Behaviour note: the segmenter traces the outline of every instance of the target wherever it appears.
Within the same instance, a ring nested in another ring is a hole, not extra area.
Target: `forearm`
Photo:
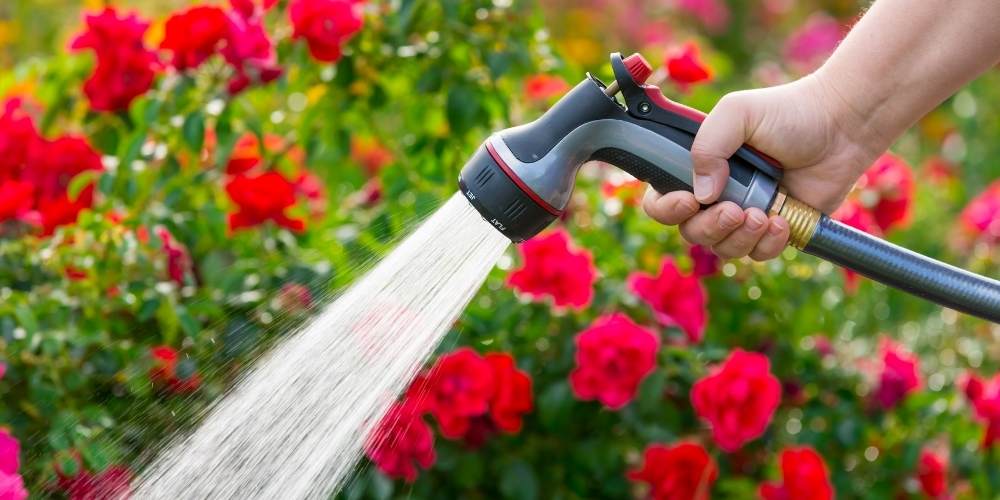
[[[815,76],[853,116],[852,122],[860,121],[866,125],[859,131],[872,148],[885,149],[905,130],[962,86],[1000,61],[1000,0],[877,0]]]

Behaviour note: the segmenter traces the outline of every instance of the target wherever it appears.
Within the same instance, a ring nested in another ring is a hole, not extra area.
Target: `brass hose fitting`
[[[814,235],[822,214],[817,210],[804,203],[789,196],[782,187],[778,193],[769,211],[769,215],[780,215],[788,221],[790,228],[790,235],[789,244],[800,250],[804,249]]]

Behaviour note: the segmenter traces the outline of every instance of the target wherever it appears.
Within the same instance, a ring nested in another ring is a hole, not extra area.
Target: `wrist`
[[[833,132],[844,149],[856,151],[858,175],[876,158],[890,147],[898,133],[890,129],[880,119],[883,113],[888,97],[882,95],[874,89],[868,89],[861,81],[840,77],[825,65],[805,78],[820,107],[826,114]]]

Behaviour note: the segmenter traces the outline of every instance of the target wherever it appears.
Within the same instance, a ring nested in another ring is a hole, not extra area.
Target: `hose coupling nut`
[[[790,235],[789,244],[800,250],[804,249],[812,238],[822,215],[819,211],[800,201],[788,196],[784,189],[781,189],[769,211],[770,215],[780,215],[786,219],[790,227]]]

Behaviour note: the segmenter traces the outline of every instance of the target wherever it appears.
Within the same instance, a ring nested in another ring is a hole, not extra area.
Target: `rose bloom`
[[[597,318],[592,325],[576,336],[576,365],[569,378],[573,393],[581,400],[596,400],[611,409],[621,409],[633,399],[642,380],[655,369],[659,340],[656,334],[635,324],[629,317],[621,312]]]
[[[688,253],[693,262],[693,267],[692,271],[695,276],[700,277],[711,277],[718,273],[720,266],[720,258],[715,254],[701,245],[693,245],[688,248]]]
[[[213,6],[202,5],[193,7],[171,15],[165,23],[163,40],[159,47],[172,53],[171,64],[178,70],[192,69],[196,68],[212,55],[216,53],[227,37],[229,22],[223,9]]]
[[[984,423],[986,428],[982,443],[983,449],[988,449],[1000,441],[1000,372],[990,380],[983,379],[974,374],[968,374],[962,384],[963,390],[973,407],[977,419]]]
[[[621,200],[624,205],[631,206],[637,206],[640,202],[646,187],[645,183],[627,174],[619,175],[618,172],[612,172],[603,181],[601,185],[601,193],[605,198]]]
[[[912,170],[906,162],[891,153],[885,153],[862,175],[856,186],[860,203],[868,209],[874,218],[876,223],[884,233],[895,227],[903,227],[909,224],[911,218],[915,186]]]
[[[487,413],[495,391],[495,384],[493,368],[481,355],[469,348],[461,348],[439,358],[426,375],[417,379],[409,392],[422,406],[434,416],[440,426],[442,435],[451,439],[461,438],[469,429],[470,419]]]
[[[289,146],[282,136],[275,134],[265,134],[262,147],[256,133],[246,133],[237,140],[226,166],[226,174],[231,175],[243,174],[267,165],[264,164],[264,159],[262,150],[272,154],[281,154],[286,157],[297,167],[301,168],[305,160],[305,153],[298,145]]]
[[[872,213],[855,200],[848,199],[832,214],[831,218],[863,232],[881,237],[882,233]],[[843,270],[845,278],[845,290],[849,293],[853,294],[857,291],[860,276],[855,272],[845,268]]]
[[[729,23],[730,15],[729,8],[723,0],[676,0],[676,8],[691,15],[697,19],[711,32],[719,32],[724,30]]]
[[[1000,179],[992,183],[981,193],[974,198],[962,211],[959,217],[960,224],[962,229],[977,239],[992,245],[1000,244]]]
[[[66,483],[66,491],[70,500],[94,500],[121,499],[130,497],[130,485],[133,476],[130,470],[120,465],[112,465],[98,474],[94,474],[88,471],[81,471],[71,480]]]
[[[164,227],[157,227],[157,234],[162,242],[162,248],[166,256],[168,276],[179,286],[184,286],[185,277],[193,268],[191,260],[186,247],[181,242],[177,241],[169,231]]]
[[[365,453],[381,472],[392,478],[401,478],[409,482],[415,481],[417,476],[417,466],[427,470],[435,463],[434,437],[430,427],[422,417],[419,407],[412,400],[404,400],[393,405],[379,423],[365,444]]]
[[[86,16],[86,30],[75,38],[71,44],[73,50],[91,49],[96,53],[97,61],[94,71],[83,86],[93,110],[111,112],[125,110],[135,98],[146,93],[152,85],[159,65],[157,54],[145,47],[143,39],[149,23],[141,20],[134,14],[121,17],[114,8],[108,7],[100,13]]]
[[[691,391],[691,400],[697,415],[710,424],[713,438],[719,447],[728,452],[734,452],[748,442],[761,436],[766,430],[780,402],[782,389],[779,380],[771,373],[769,359],[761,354],[735,349],[721,366],[714,366],[709,374],[696,382]]]
[[[0,182],[0,222],[23,217],[32,207],[34,202],[34,186],[30,183],[13,179]]]
[[[234,10],[244,17],[258,16],[262,14],[262,11],[266,11],[275,6],[278,2],[278,0],[230,0],[230,4]]]
[[[803,26],[797,29],[788,39],[785,44],[784,51],[785,60],[794,68],[801,73],[807,73],[817,68],[825,61],[838,45],[846,33],[846,29],[835,19],[824,13],[816,13],[809,17]]]
[[[918,464],[917,475],[922,490],[924,494],[933,499],[938,499],[943,498],[946,492],[947,486],[948,465],[946,459],[929,449],[924,449],[921,453]]]
[[[530,412],[533,408],[532,381],[528,374],[518,369],[512,356],[507,353],[488,353],[485,357],[493,372],[495,390],[490,402],[489,414],[494,425],[502,431],[511,434],[520,432],[523,424],[523,415]]]
[[[658,322],[665,326],[675,326],[683,330],[689,342],[696,343],[702,340],[707,322],[707,295],[697,275],[681,273],[672,258],[666,256],[662,262],[659,274],[655,276],[637,272],[629,275],[627,282],[629,290],[648,304],[653,311]]]
[[[882,353],[882,366],[878,385],[873,395],[875,401],[883,409],[888,410],[899,404],[906,396],[920,387],[919,362],[918,358],[906,352],[898,345],[888,340],[884,340],[881,347]]]
[[[149,372],[149,378],[156,385],[162,387],[175,394],[185,394],[197,390],[201,382],[200,375],[193,373],[183,376],[176,371],[179,360],[179,355],[176,350],[168,346],[156,346],[149,351],[153,361],[153,365]]]
[[[529,77],[524,81],[522,90],[525,96],[529,101],[542,102],[547,102],[554,98],[560,97],[571,89],[570,85],[563,79],[557,76],[544,74],[537,74]]]
[[[227,86],[230,94],[237,94],[253,84],[265,84],[277,79],[283,73],[277,62],[277,57],[274,46],[265,29],[260,15],[243,16],[237,10],[227,15],[229,23],[227,40],[222,50],[223,57],[235,72]]]
[[[653,444],[646,448],[641,467],[628,473],[629,480],[647,483],[650,488],[650,498],[657,500],[709,500],[712,486],[718,477],[718,469],[715,463],[704,447],[696,443],[682,442],[674,445]]]
[[[807,447],[788,448],[781,452],[780,461],[783,483],[766,483],[761,485],[759,489],[759,496],[764,500],[830,500],[834,498],[834,491],[830,481],[827,467],[822,457],[811,448]]]
[[[229,180],[225,188],[230,198],[238,208],[229,217],[229,225],[232,231],[256,226],[270,220],[281,226],[296,232],[305,231],[305,221],[289,217],[285,212],[297,204],[295,186],[278,172],[271,171],[256,175],[238,175]]]
[[[370,177],[375,177],[382,169],[393,161],[393,156],[391,151],[380,143],[375,137],[352,136],[350,146],[350,157],[353,162],[363,167],[366,173]]]
[[[531,238],[518,247],[523,263],[522,267],[512,272],[508,278],[508,283],[511,287],[536,299],[547,296],[552,298],[556,307],[569,306],[580,310],[590,304],[593,294],[593,285],[596,280],[596,271],[590,251],[572,249],[570,236],[564,229],[559,228]]]
[[[0,428],[0,499],[5,500],[22,500],[27,498],[28,494],[24,486],[22,478],[18,472],[20,464],[19,458],[20,448],[18,440],[11,435],[6,429]]]
[[[323,62],[337,62],[342,55],[341,46],[361,29],[363,24],[362,9],[363,3],[359,0],[291,0],[289,7],[290,19],[294,28],[293,37],[305,39],[311,55],[316,59]]]
[[[701,59],[699,47],[693,42],[688,42],[680,48],[669,53],[664,62],[670,79],[684,92],[692,85],[712,80],[712,72],[710,67]]]
[[[21,99],[8,99],[3,105],[3,112],[0,116],[0,180],[16,179],[23,171],[33,146],[41,139],[31,117],[23,109]]]

